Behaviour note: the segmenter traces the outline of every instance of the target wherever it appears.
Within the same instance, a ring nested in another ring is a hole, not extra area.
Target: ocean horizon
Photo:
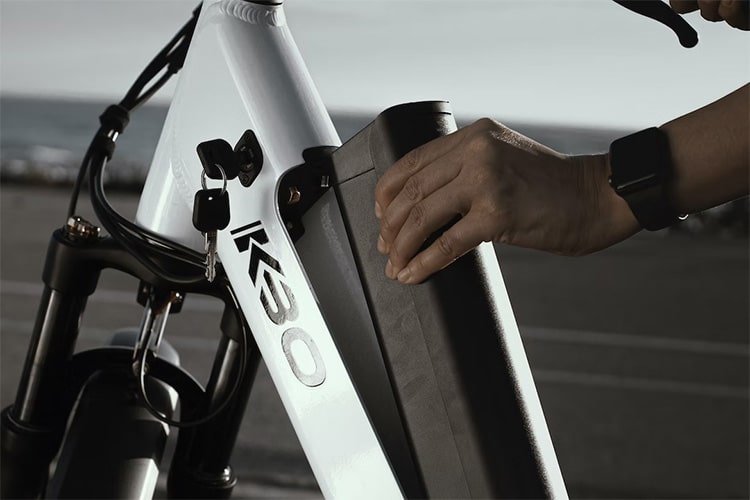
[[[110,103],[97,100],[72,100],[56,98],[9,95],[0,95],[0,182],[64,187],[72,185],[77,174],[81,159],[98,126],[98,116]],[[143,185],[168,109],[167,104],[147,104],[133,113],[128,128],[118,139],[117,152],[105,172],[105,179],[108,189],[138,193]],[[569,154],[591,154],[606,151],[611,141],[634,131],[612,128],[594,128],[536,123],[505,122],[501,117],[493,117],[529,137],[562,153]],[[694,231],[710,229],[710,231],[744,235],[748,234],[748,202],[746,198],[707,211],[678,225],[680,229]],[[344,143],[377,116],[377,112],[368,113],[343,110],[330,110],[331,119]],[[472,122],[477,117],[465,117],[456,111],[458,125],[463,126]]]
[[[63,184],[72,182],[86,148],[98,126],[98,115],[111,103],[95,100],[75,100],[6,95],[0,95],[0,175],[3,180],[19,182],[37,182],[49,184]],[[117,152],[108,171],[110,184],[134,185],[143,181],[152,158],[168,108],[166,104],[147,104],[133,113],[128,127],[118,140]],[[511,127],[561,152],[570,154],[603,152],[612,140],[629,132],[615,129],[601,129],[533,124],[506,123]],[[369,123],[377,114],[333,109],[330,114],[343,143]],[[457,115],[459,126],[470,123],[474,119]]]

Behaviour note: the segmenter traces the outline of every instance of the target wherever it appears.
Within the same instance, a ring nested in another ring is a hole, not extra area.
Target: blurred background
[[[583,258],[556,257],[533,251],[496,247],[564,476],[572,498],[746,498],[748,494],[748,216],[746,199],[695,216],[669,230],[639,235],[608,250]],[[603,152],[614,138],[679,117],[732,91],[750,80],[750,35],[692,14],[685,17],[701,36],[697,48],[683,49],[670,29],[607,1],[287,0],[285,8],[292,31],[343,141],[385,108],[405,101],[447,98],[463,125],[481,116],[490,116],[566,154]],[[0,0],[0,294],[1,402],[6,407],[13,399],[41,288],[41,270],[49,234],[63,222],[69,186],[103,108],[119,99],[152,56],[190,16],[195,1]],[[261,368],[234,458],[240,482],[235,498],[317,496],[315,481],[265,370]],[[108,173],[112,200],[125,214],[134,215],[140,189],[165,116],[173,84],[133,116]],[[189,299],[166,333],[182,354],[183,364],[201,380],[207,379],[221,306],[208,300]],[[138,324],[140,312],[134,300],[136,280],[106,272],[82,326],[80,349],[103,343],[113,328]]]

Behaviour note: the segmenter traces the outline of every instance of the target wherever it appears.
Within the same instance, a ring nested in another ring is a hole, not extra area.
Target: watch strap
[[[643,228],[653,231],[662,229],[675,223],[679,216],[673,205],[670,195],[669,189],[673,176],[673,170],[667,134],[658,128],[652,127],[616,140],[610,145],[609,158],[611,170],[610,184],[618,195],[625,199],[634,215]]]

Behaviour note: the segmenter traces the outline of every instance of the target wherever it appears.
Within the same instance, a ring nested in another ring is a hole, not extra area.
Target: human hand
[[[496,122],[485,118],[452,134],[441,137],[410,152],[394,164],[379,181],[376,187],[376,215],[380,220],[379,251],[389,256],[385,272],[388,277],[409,284],[419,283],[484,241],[494,241],[566,255],[581,255],[605,248],[634,234],[640,227],[626,203],[608,184],[609,170],[606,155],[586,156],[564,156]],[[460,215],[460,219],[448,229],[429,247],[419,252],[427,238]]]
[[[750,0],[670,0],[670,6],[678,13],[683,14],[695,11],[699,9],[703,18],[712,22],[726,21],[729,25],[742,30],[750,30]]]

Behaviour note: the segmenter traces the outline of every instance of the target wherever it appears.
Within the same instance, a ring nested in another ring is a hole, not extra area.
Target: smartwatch
[[[611,169],[610,184],[617,194],[625,200],[636,218],[642,227],[652,232],[674,224],[680,218],[670,197],[670,189],[673,178],[673,169],[668,138],[665,132],[654,127],[615,140],[610,146],[609,159]]]

